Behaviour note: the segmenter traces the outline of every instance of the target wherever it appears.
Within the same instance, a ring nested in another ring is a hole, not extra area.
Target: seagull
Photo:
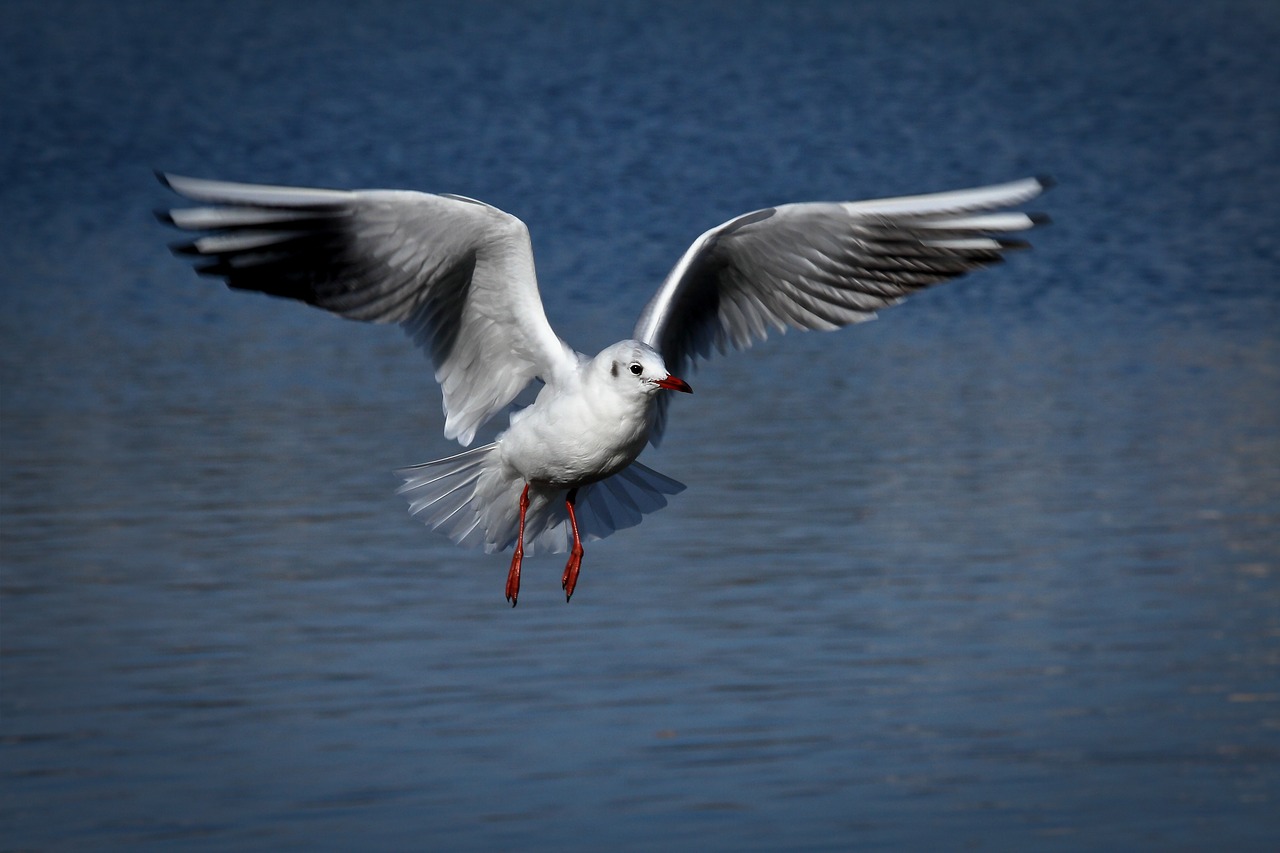
[[[505,589],[506,600],[516,606],[525,551],[570,552],[560,583],[568,601],[576,590],[584,542],[635,525],[686,487],[636,460],[647,444],[659,445],[673,392],[691,393],[683,374],[699,359],[763,341],[771,329],[830,330],[867,320],[919,290],[1002,260],[1004,252],[1028,245],[1012,236],[1047,220],[1041,215],[1009,210],[1038,196],[1051,182],[1040,177],[956,191],[864,201],[790,203],[746,213],[705,232],[690,245],[640,314],[631,336],[590,357],[572,350],[551,328],[541,303],[528,228],[519,218],[471,197],[400,190],[334,190],[237,183],[156,173],[163,185],[200,206],[158,212],[161,222],[198,235],[171,248],[193,260],[197,273],[221,279],[232,289],[256,291],[309,304],[353,320],[399,324],[430,358],[443,395],[444,435],[469,448],[479,427],[506,407],[535,379],[542,385],[531,405],[511,411],[508,426],[491,443],[399,471],[411,513],[458,543],[494,553],[513,548]]]

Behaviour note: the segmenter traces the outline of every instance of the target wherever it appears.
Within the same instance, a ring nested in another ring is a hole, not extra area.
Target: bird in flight
[[[398,323],[430,357],[443,394],[444,434],[469,447],[481,425],[507,406],[534,379],[543,384],[533,403],[511,413],[508,427],[489,444],[399,471],[411,513],[463,545],[482,545],[490,553],[514,548],[504,592],[511,605],[517,604],[523,556],[538,549],[570,553],[561,580],[567,601],[574,594],[583,555],[583,542],[634,525],[685,487],[636,460],[647,443],[658,444],[664,432],[671,392],[692,392],[681,375],[698,359],[763,340],[771,328],[829,330],[866,320],[918,290],[1000,261],[1006,251],[1027,246],[1013,236],[1046,219],[1010,209],[1037,197],[1049,184],[1040,177],[952,192],[865,201],[786,204],[745,214],[704,232],[684,253],[642,312],[630,336],[590,357],[572,350],[551,328],[541,304],[528,229],[519,218],[466,196],[395,190],[336,190],[257,185],[157,174],[170,189],[201,206],[159,212],[162,221],[198,235],[172,249],[193,259],[197,273],[223,279],[229,287],[297,300],[354,320]]]

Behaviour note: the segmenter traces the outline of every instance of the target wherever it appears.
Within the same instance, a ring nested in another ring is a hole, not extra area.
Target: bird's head
[[[597,370],[605,376],[610,384],[625,392],[632,390],[648,397],[664,389],[691,393],[692,389],[687,382],[670,374],[661,355],[652,347],[640,341],[626,340],[612,345],[599,353],[593,361]]]

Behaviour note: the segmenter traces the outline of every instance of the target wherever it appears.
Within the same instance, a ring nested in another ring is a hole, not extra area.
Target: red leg
[[[510,567],[505,590],[506,599],[515,607],[517,603],[520,584],[521,565],[523,556],[523,543],[526,515],[529,504],[528,494],[530,485],[526,483],[522,492],[519,503],[519,523],[517,540]]]
[[[566,497],[566,503],[573,536],[573,542],[571,552],[562,579],[562,586],[566,594],[566,601],[570,600],[575,588],[584,551],[582,546],[576,519],[574,504],[577,496],[577,489],[573,488]]]

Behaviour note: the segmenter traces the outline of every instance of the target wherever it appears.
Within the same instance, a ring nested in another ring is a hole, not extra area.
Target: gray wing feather
[[[400,324],[430,356],[443,391],[446,436],[470,444],[479,425],[507,405],[534,376],[552,384],[575,364],[573,353],[552,331],[539,298],[528,231],[519,219],[485,204],[458,196],[382,190],[343,191],[241,184],[163,175],[161,180],[180,195],[212,206],[167,211],[160,218],[184,230],[210,233],[174,247],[177,253],[192,256],[199,273],[224,279],[229,286],[301,301],[353,320]]]
[[[1031,200],[1049,185],[1044,179],[1032,178],[1000,185],[928,195],[845,203],[808,203],[784,205],[743,215],[701,235],[681,258],[642,313],[632,336],[658,349],[672,373],[684,374],[696,359],[733,348],[742,349],[766,338],[770,329],[832,329],[867,320],[916,291],[1000,261],[1006,251],[1028,245],[1008,236],[1044,221],[1043,217],[1010,211],[990,212]],[[662,396],[650,440],[657,444],[664,429],[667,399]]]

